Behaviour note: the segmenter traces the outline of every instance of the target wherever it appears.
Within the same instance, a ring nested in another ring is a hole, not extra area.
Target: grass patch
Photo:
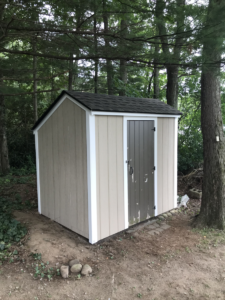
[[[210,247],[216,247],[221,244],[225,244],[225,231],[217,229],[210,228],[206,227],[207,228],[199,229],[193,229],[193,232],[197,233],[201,235],[201,239],[199,244],[198,247],[201,248],[206,249],[210,249]]]

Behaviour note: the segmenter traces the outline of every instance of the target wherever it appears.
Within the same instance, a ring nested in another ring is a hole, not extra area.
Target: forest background
[[[179,109],[183,114],[179,121],[178,158],[178,170],[184,174],[201,165],[203,161],[203,144],[201,128],[201,73],[204,60],[202,53],[204,38],[208,34],[206,26],[208,1],[175,0],[165,1],[140,0],[136,1],[124,0],[63,0],[37,1],[17,0],[0,0],[0,133],[3,152],[8,150],[9,161],[12,171],[19,169],[28,172],[35,169],[35,151],[34,138],[31,128],[37,119],[56,98],[62,89],[145,98],[157,98]],[[223,121],[225,117],[225,74],[221,63],[221,96]],[[216,24],[210,27],[210,34],[217,31],[222,20],[215,20]]]

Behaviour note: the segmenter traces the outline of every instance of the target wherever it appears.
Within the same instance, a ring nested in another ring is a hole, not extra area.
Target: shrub
[[[27,231],[27,229],[18,221],[14,219],[13,220],[12,211],[14,208],[18,208],[18,204],[5,199],[6,198],[0,197],[0,250],[4,250],[8,242],[17,242],[26,235]]]

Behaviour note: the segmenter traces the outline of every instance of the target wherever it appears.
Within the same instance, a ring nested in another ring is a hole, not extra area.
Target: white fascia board
[[[154,175],[154,204],[156,208],[155,211],[155,216],[159,215],[158,214],[157,209],[157,118],[155,117],[142,117],[132,116],[134,117],[129,116],[131,117],[124,117],[123,120],[123,148],[124,154],[123,152],[124,164],[124,202],[125,222],[125,228],[123,229],[127,229],[129,227],[128,212],[128,204],[129,206],[128,199],[128,174],[127,159],[128,161],[127,152],[127,146],[128,148],[127,141],[127,121],[136,120],[143,120],[154,121],[154,126],[156,130],[154,136],[154,165],[156,169],[155,168]]]
[[[91,111],[77,101],[67,94],[64,94],[58,102],[52,109],[45,117],[37,127],[37,128],[34,129],[33,133],[37,132],[51,116],[56,110],[63,102],[66,98],[70,100],[75,104],[87,112],[89,112]]]
[[[156,117],[165,118],[178,118],[181,116],[179,115],[175,115],[157,114],[153,114],[135,113],[131,113],[109,112],[95,111],[91,111],[91,114],[94,115],[100,115],[117,116],[132,117],[136,117],[143,118],[141,117],[158,118]]]
[[[178,148],[178,119],[175,119],[175,125],[174,123],[175,128],[174,135],[174,208],[178,207],[177,206],[177,172],[178,168],[177,164]]]
[[[87,148],[87,165],[88,187],[88,213],[89,235],[89,241],[92,245],[98,241],[97,232],[97,205],[96,182],[96,156],[95,133],[95,116],[93,116],[88,112],[90,111],[86,111],[86,126]]]
[[[35,144],[36,160],[36,165],[37,181],[37,188],[38,204],[38,211],[40,215],[41,213],[41,202],[40,185],[40,179],[39,162],[39,149],[38,136],[38,132],[35,132]]]

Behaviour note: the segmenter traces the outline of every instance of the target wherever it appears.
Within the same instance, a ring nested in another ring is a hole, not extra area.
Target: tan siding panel
[[[109,232],[110,235],[114,234],[119,231],[118,230],[118,220],[117,199],[117,149],[116,145],[117,139],[117,129],[116,131],[117,125],[117,117],[112,117],[108,118],[108,132],[107,134],[109,138],[108,139],[108,178],[111,180],[108,180],[109,188],[108,192],[109,206],[109,223],[110,221],[109,227],[110,231]],[[111,159],[114,158],[116,159]]]
[[[174,196],[174,127],[175,122],[174,118],[158,118],[157,139],[157,163],[158,167],[157,180],[158,188],[157,186],[158,202],[157,204],[158,208],[158,214],[171,210],[174,206],[174,200],[173,202]]]
[[[71,108],[71,111],[73,115],[73,120],[71,120],[71,131],[73,132],[70,137],[70,143],[72,167],[70,179],[71,193],[71,204],[70,211],[69,216],[70,214],[70,219],[74,221],[71,222],[71,230],[77,231],[76,230],[77,227],[78,229],[78,216],[79,214],[77,197],[78,185],[78,181],[76,180],[79,175],[77,168],[78,161],[76,144],[77,140],[76,129],[76,125],[77,120],[76,115],[77,109],[76,105]],[[73,170],[74,167],[74,172]]]
[[[63,225],[88,238],[88,210],[87,187],[87,167],[86,132],[86,115],[85,111],[67,99],[66,99],[39,130],[39,148],[40,170],[40,180],[41,198],[42,214],[52,218]]]
[[[59,221],[60,205],[60,186],[58,185],[60,173],[61,169],[59,163],[59,156],[58,137],[58,110],[56,110],[56,111],[52,116],[52,147],[54,164],[53,165],[54,170],[53,171],[53,179],[54,197],[55,195],[54,202],[54,217],[53,219],[58,222]]]
[[[48,165],[47,173],[48,187],[48,217],[52,219],[54,219],[54,205],[55,195],[53,181],[54,174],[53,171],[54,160],[53,155],[53,148],[52,141],[53,143],[52,136],[52,119],[49,119],[48,127],[47,131],[49,137],[50,136],[52,137],[48,139],[46,141],[47,161]]]
[[[170,141],[168,144],[168,152],[167,156],[168,164],[168,174],[167,178],[168,184],[167,182],[168,190],[168,195],[169,195],[167,204],[168,202],[167,210],[169,210],[173,208],[174,204],[174,196],[173,198],[174,192],[174,119],[170,118],[169,120],[168,118],[168,129],[170,137]]]
[[[96,148],[97,194],[98,225],[98,240],[102,239],[119,231],[125,229],[124,210],[124,192],[123,151],[123,117],[105,116],[96,116]]]
[[[101,239],[106,237],[110,235],[109,228],[110,224],[109,223],[109,202],[108,191],[109,187],[108,186],[109,181],[108,174],[109,176],[108,165],[108,158],[109,160],[108,153],[108,123],[107,125],[108,118],[103,116],[104,117],[100,117],[101,122],[99,122],[99,129],[98,127],[99,133],[99,177],[100,183],[99,187],[100,207],[100,218],[101,226],[100,224],[101,230]]]
[[[117,183],[117,194],[118,224],[118,231],[124,230],[125,228],[125,222],[124,201],[124,168],[123,147],[123,118],[117,118],[117,124],[116,128],[117,132],[116,136],[117,138],[116,142],[117,152],[117,177],[116,175]]]

